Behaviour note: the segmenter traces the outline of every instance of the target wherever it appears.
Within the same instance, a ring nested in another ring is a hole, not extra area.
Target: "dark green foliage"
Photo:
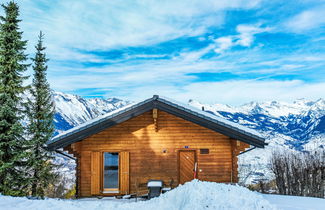
[[[43,197],[45,192],[44,191],[55,179],[56,174],[53,172],[55,167],[52,160],[53,158],[52,154],[48,151],[44,149],[46,142],[52,137],[54,130],[53,120],[54,112],[54,105],[52,100],[50,87],[47,81],[46,76],[47,67],[46,63],[48,60],[44,52],[45,48],[43,45],[43,34],[40,32],[38,43],[35,47],[36,49],[36,56],[32,59],[33,63],[34,76],[31,89],[30,90],[31,96],[28,100],[27,111],[27,115],[29,123],[28,126],[28,135],[30,146],[31,154],[28,159],[31,168],[30,172],[32,176],[30,188],[33,196]]]
[[[18,19],[19,13],[19,8],[15,2],[10,2],[2,6],[6,15],[0,17],[0,103],[0,193],[8,195],[22,195],[26,194],[26,187],[28,183],[26,168],[26,158],[28,154],[24,138],[24,129],[21,123],[22,115],[22,100],[21,96],[25,88],[23,85],[23,81],[27,78],[23,76],[24,71],[27,69],[28,65],[23,63],[27,60],[27,56],[24,52],[26,48],[27,41],[22,41],[22,33],[19,28],[18,23],[21,21]]]

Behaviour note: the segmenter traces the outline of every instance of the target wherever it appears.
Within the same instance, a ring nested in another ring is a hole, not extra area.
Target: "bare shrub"
[[[260,180],[258,183],[246,185],[247,188],[251,190],[260,192],[261,193],[271,194],[276,192],[276,187],[275,180],[269,180],[271,181],[265,180]]]
[[[297,152],[279,151],[273,152],[270,162],[270,167],[273,172],[275,176],[275,180],[278,191],[280,194],[289,195],[307,196],[318,197],[324,198],[325,184],[325,150],[319,150],[312,152]]]

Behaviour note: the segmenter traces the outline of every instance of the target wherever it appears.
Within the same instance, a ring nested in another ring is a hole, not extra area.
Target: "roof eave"
[[[173,103],[167,103],[165,99],[160,99],[158,95],[154,95],[153,97],[135,105],[131,108],[127,110],[108,119],[100,121],[90,126],[89,125],[82,129],[78,130],[74,132],[69,135],[60,136],[59,138],[53,138],[53,140],[47,143],[48,150],[53,150],[65,147],[71,144],[82,140],[90,136],[103,130],[137,116],[154,108],[161,110],[181,118],[185,120],[189,121],[223,134],[231,138],[239,140],[262,149],[267,144],[263,138],[245,132],[230,126],[226,126],[221,123],[214,122],[207,119],[199,114],[193,114],[192,112],[181,106]]]

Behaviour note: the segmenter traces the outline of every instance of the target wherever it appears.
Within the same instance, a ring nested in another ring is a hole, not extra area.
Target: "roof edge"
[[[167,112],[173,115],[215,131],[227,136],[260,148],[264,148],[265,145],[268,145],[263,137],[256,135],[256,131],[245,127],[222,118],[183,104],[165,98],[158,95],[153,95],[153,97],[145,100],[136,104],[130,105],[106,114],[98,118],[96,118],[87,123],[82,124],[54,137],[46,143],[49,150],[53,150],[67,146],[75,142],[83,140],[89,136],[139,115],[154,108]]]

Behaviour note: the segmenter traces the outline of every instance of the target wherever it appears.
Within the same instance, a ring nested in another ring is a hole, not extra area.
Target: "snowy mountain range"
[[[242,167],[242,172],[241,176],[246,176],[244,171],[254,171],[254,175],[249,178],[248,182],[252,182],[260,177],[271,177],[267,168],[268,159],[273,150],[285,149],[290,150],[308,151],[317,148],[325,148],[325,100],[321,99],[314,101],[300,99],[291,103],[274,101],[268,102],[252,102],[237,107],[221,104],[203,104],[194,100],[189,100],[188,104],[200,109],[204,108],[205,111],[256,130],[264,136],[269,144],[265,149],[256,149],[250,152],[244,154],[239,158],[239,162]],[[87,121],[131,103],[131,102],[113,98],[104,99],[98,98],[87,99],[76,95],[67,94],[59,92],[54,92],[53,96],[56,108],[55,121],[56,133],[62,132]]]
[[[53,98],[55,105],[56,112],[54,118],[54,122],[56,130],[56,134],[74,127],[99,116],[112,111],[120,108],[130,103],[131,102],[121,100],[116,98],[100,99],[102,98],[94,98],[86,99],[76,95],[61,93],[63,92],[53,92]]]
[[[325,100],[321,99],[314,101],[308,101],[300,98],[292,103],[280,102],[275,101],[258,103],[259,102],[253,102],[236,107],[220,104],[209,105],[200,103],[196,101],[190,100],[189,104],[198,108],[204,107],[204,110],[211,113],[240,124],[258,131],[264,135],[268,139],[275,135],[281,135],[286,136],[286,141],[283,143],[297,150],[304,150],[306,146],[311,146],[310,143],[316,143],[314,140],[325,134]],[[320,144],[314,146],[325,146]]]

